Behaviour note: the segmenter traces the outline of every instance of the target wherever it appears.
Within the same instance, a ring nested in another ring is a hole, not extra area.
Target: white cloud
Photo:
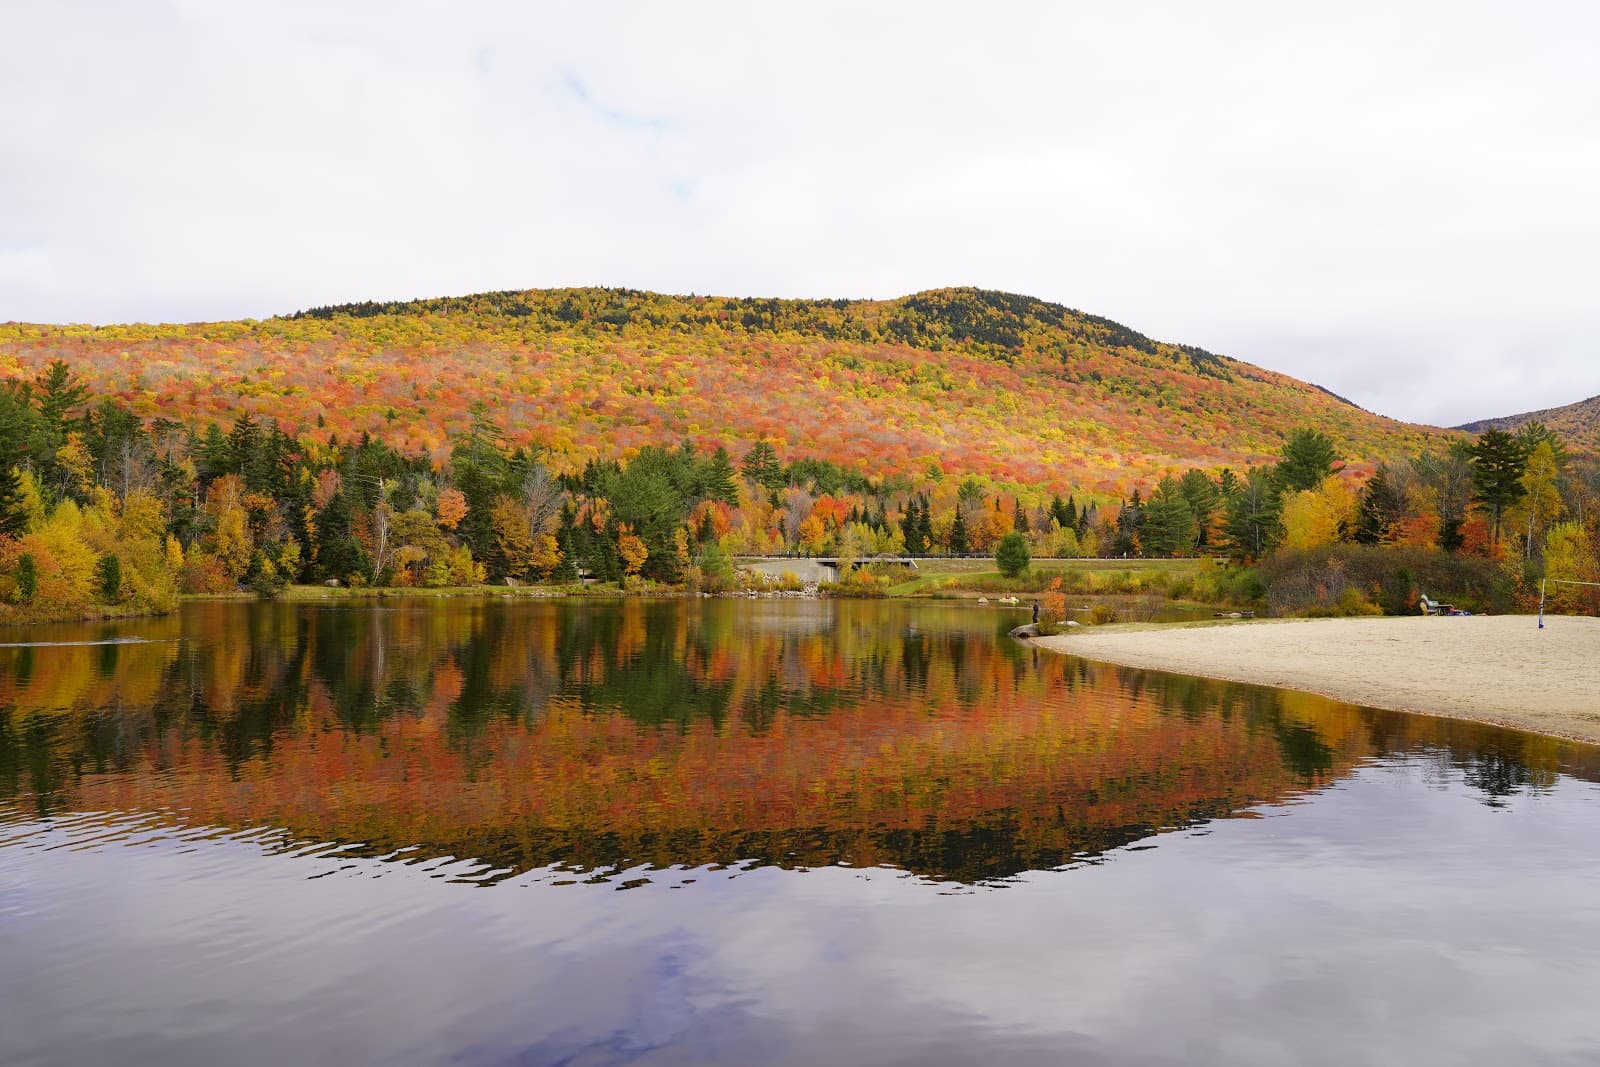
[[[0,319],[107,321],[261,316],[318,303],[576,283],[761,295],[891,296],[934,285],[975,284],[1028,292],[1311,379],[1384,414],[1447,422],[1567,402],[1600,392],[1600,312],[1587,290],[1600,271],[1600,97],[1586,50],[1600,13],[1569,5],[1455,5],[1348,5],[1327,16],[1280,5],[597,5],[203,4],[12,4],[0,22]]]

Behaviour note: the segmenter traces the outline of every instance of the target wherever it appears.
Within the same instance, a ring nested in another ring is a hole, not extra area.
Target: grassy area
[[[1101,572],[1144,571],[1171,574],[1191,574],[1220,568],[1224,565],[1222,561],[1209,557],[1193,558],[1151,559],[1053,558],[1033,559],[1029,571],[1052,575],[1065,572]],[[984,573],[998,573],[993,558],[918,559],[917,573],[926,576]]]
[[[1219,561],[1203,558],[1147,560],[1054,559],[1036,560],[1025,574],[1011,579],[999,573],[992,561],[960,559],[919,561],[918,571],[890,571],[888,595],[896,597],[927,597],[1042,594],[1059,579],[1064,592],[1075,595],[1098,596],[1152,595],[1212,604],[1254,606],[1264,594],[1253,571],[1228,568]]]
[[[68,608],[54,608],[42,605],[20,605],[0,604],[0,628],[33,626],[60,623],[91,622],[155,617],[171,613],[175,608],[136,607],[118,604],[100,604],[84,605]]]

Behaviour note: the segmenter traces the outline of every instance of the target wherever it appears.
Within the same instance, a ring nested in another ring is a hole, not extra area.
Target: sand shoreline
[[[1550,617],[1541,631],[1532,616],[1419,617],[1279,620],[1197,627],[1118,628],[1090,629],[1033,641],[1040,646],[1089,659],[1151,669],[1314,692],[1350,703],[1395,710],[1462,718],[1600,745],[1600,618]]]

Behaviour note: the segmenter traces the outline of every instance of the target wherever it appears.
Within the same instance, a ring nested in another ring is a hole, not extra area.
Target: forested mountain
[[[1119,497],[1186,466],[1243,468],[1276,455],[1291,428],[1312,426],[1328,434],[1355,463],[1420,449],[1435,431],[1375,416],[1315,386],[1198,348],[1157,342],[1109,320],[1024,296],[970,289],[936,290],[887,301],[738,299],[670,296],[620,289],[502,291],[457,298],[328,306],[272,319],[180,325],[0,325],[0,379],[33,379],[54,359],[66,360],[97,395],[115,395],[138,417],[197,424],[249,414],[305,442],[348,441],[365,431],[401,450],[443,464],[474,403],[484,400],[511,445],[536,445],[556,472],[576,472],[589,460],[625,457],[646,444],[726,445],[737,458],[756,440],[770,440],[781,456],[819,455],[867,475],[977,474],[996,483]]]
[[[1600,454],[1600,395],[1588,399],[1560,407],[1497,418],[1485,419],[1463,425],[1459,429],[1475,433],[1491,430],[1515,430],[1527,425],[1540,423],[1566,440],[1572,447]]]

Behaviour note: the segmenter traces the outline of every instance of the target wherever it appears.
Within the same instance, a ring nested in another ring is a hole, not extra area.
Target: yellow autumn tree
[[[513,497],[502,495],[496,499],[491,509],[491,523],[497,546],[504,560],[506,573],[515,578],[525,578],[532,568],[535,551],[535,539],[530,530],[529,510]]]
[[[1354,520],[1359,499],[1348,482],[1338,475],[1329,475],[1317,488],[1288,494],[1285,499],[1281,519],[1285,533],[1283,544],[1291,548],[1310,548],[1335,543]]]
[[[1543,440],[1529,453],[1522,481],[1524,495],[1508,518],[1508,528],[1514,521],[1523,538],[1525,558],[1532,558],[1536,554],[1539,541],[1546,530],[1562,513],[1563,506],[1558,486],[1559,474],[1556,454],[1550,440]]]
[[[38,530],[22,538],[18,546],[19,552],[34,555],[38,571],[37,590],[33,603],[46,610],[68,612],[80,610],[92,602],[98,555],[86,541],[84,517],[76,503],[68,499],[56,507]]]
[[[825,549],[828,538],[828,532],[825,520],[820,516],[813,514],[805,518],[800,524],[798,533],[799,543],[802,550],[809,554],[819,554]]]
[[[1552,526],[1547,533],[1544,555],[1546,577],[1550,580],[1547,590],[1547,600],[1552,609],[1565,613],[1595,611],[1597,590],[1586,586],[1561,584],[1565,582],[1600,582],[1600,562],[1596,558],[1595,549],[1587,530],[1577,522],[1561,522]]]
[[[619,555],[622,561],[625,574],[629,576],[637,576],[648,558],[648,549],[642,540],[630,532],[626,532],[619,537],[618,548]]]
[[[218,561],[230,579],[236,582],[241,579],[248,569],[254,548],[243,498],[242,484],[237,476],[229,474],[216,479],[208,489],[205,510],[212,520],[213,527],[206,541],[211,553]]]

